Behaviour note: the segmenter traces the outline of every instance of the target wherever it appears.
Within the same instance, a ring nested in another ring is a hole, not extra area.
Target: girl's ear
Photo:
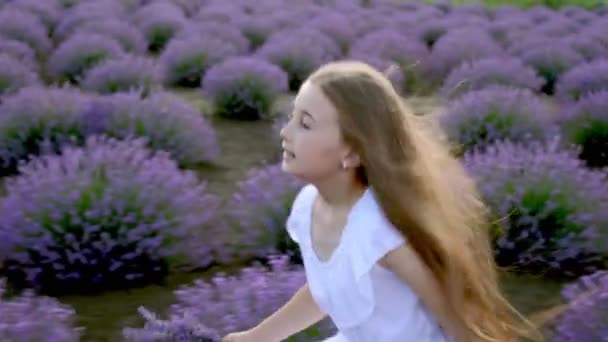
[[[351,150],[347,153],[347,155],[343,158],[342,163],[342,165],[344,169],[351,168],[356,168],[360,166],[361,164],[361,160],[358,154]]]

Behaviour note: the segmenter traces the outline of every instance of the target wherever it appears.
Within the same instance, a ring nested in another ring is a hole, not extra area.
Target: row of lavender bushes
[[[26,249],[12,255],[12,270],[20,271],[23,284],[47,284],[42,290],[53,291],[53,286],[71,289],[83,284],[94,287],[107,282],[116,285],[122,281],[143,282],[164,273],[166,265],[161,257],[181,257],[177,251],[197,251],[191,257],[198,262],[207,261],[215,253],[218,260],[236,255],[261,257],[277,252],[290,254],[295,248],[285,236],[283,227],[293,196],[302,184],[281,172],[278,164],[252,171],[226,206],[224,234],[244,237],[214,250],[210,236],[220,235],[216,221],[217,203],[187,171],[180,169],[167,152],[154,157],[145,140],[135,142],[112,140],[90,136],[83,147],[65,147],[61,155],[46,154],[33,159],[21,169],[18,177],[7,180],[7,194],[2,203],[2,252],[18,245]],[[496,255],[499,263],[531,270],[573,275],[588,274],[605,267],[606,245],[605,240],[608,223],[608,184],[604,169],[588,167],[580,158],[578,152],[549,137],[529,135],[501,138],[480,134],[484,139],[477,147],[465,150],[463,160],[480,185],[480,190],[497,215],[497,221],[505,232],[496,242]],[[489,118],[488,124],[468,127],[485,126],[485,131],[498,131],[505,128],[498,119],[511,118],[514,124],[506,129],[507,133],[525,130],[532,115],[543,115],[544,111],[532,111],[529,116],[516,114],[523,109],[543,107],[527,90],[491,88],[476,91],[480,98],[477,112],[469,110],[472,119]],[[208,287],[203,281],[182,290],[186,299],[190,295],[191,311],[202,302],[224,309],[219,315],[232,318],[243,325],[213,325],[214,329],[244,328],[261,318],[245,310],[241,313],[226,303],[240,303],[242,298],[227,299],[218,296],[225,291],[225,284],[218,277],[216,286],[202,293],[198,287]],[[258,310],[276,283],[260,275],[260,291],[248,288],[254,310]],[[282,293],[277,292],[277,303],[286,300],[298,287],[295,282]],[[597,108],[606,108],[604,93],[586,95],[576,106],[588,99],[604,99]],[[240,278],[230,278],[237,284],[257,284],[244,272]],[[219,322],[200,313],[200,322]],[[280,277],[283,272],[274,270],[267,277]],[[468,110],[449,105],[448,110]],[[204,235],[192,236],[201,232],[200,227],[205,227]],[[460,104],[467,96],[454,100]]]
[[[288,6],[281,0],[264,0],[253,5],[246,1],[185,1],[173,0],[140,1],[128,0],[79,1],[66,9],[56,0],[41,3],[30,0],[11,0],[0,4],[0,85],[0,95],[13,92],[23,86],[41,82],[71,82],[89,90],[108,93],[134,88],[145,90],[163,85],[198,86],[222,105],[216,106],[219,113],[256,118],[267,109],[266,93],[251,94],[251,83],[262,82],[269,90],[295,90],[309,73],[323,63],[340,58],[358,58],[383,68],[394,62],[402,68],[394,80],[402,92],[409,94],[440,87],[443,95],[452,96],[472,87],[468,78],[496,65],[491,63],[466,67],[467,63],[487,58],[509,59],[506,65],[524,73],[496,75],[497,82],[520,83],[537,91],[552,94],[559,88],[560,97],[577,97],[577,85],[568,80],[558,87],[562,75],[576,67],[606,56],[608,52],[608,25],[605,8],[592,11],[570,6],[556,11],[541,6],[526,10],[506,6],[491,9],[478,5],[459,6],[435,5],[414,2],[372,1],[364,6],[358,1],[291,1]],[[242,86],[240,90],[226,93],[218,83],[218,72],[208,72],[217,68]],[[287,73],[287,86],[275,70],[268,67],[268,62]],[[537,80],[529,81],[532,72],[539,76]]]
[[[180,66],[196,79],[180,85],[203,85],[204,92],[214,99],[219,113],[254,118],[267,111],[275,94],[297,86],[314,65],[301,58],[315,54],[300,47],[319,46],[323,51],[361,58],[383,68],[390,61],[399,62],[403,72],[395,81],[406,93],[426,82],[413,72],[419,63],[399,58],[424,51],[410,45],[409,27],[426,28],[424,39],[429,56],[421,61],[439,60],[436,75],[448,108],[442,123],[450,139],[455,142],[472,174],[480,181],[482,194],[495,210],[504,234],[496,242],[497,259],[503,264],[574,275],[589,273],[605,266],[606,192],[606,175],[599,167],[605,165],[606,117],[605,41],[603,13],[569,8],[556,13],[539,7],[525,12],[506,7],[493,11],[475,6],[459,8],[413,4],[394,6],[379,2],[365,10],[345,0],[338,5],[356,9],[357,23],[352,39],[335,39],[342,54],[326,36],[346,37],[352,25],[334,25],[344,13],[330,12],[322,36],[312,28],[274,35],[281,44],[265,44],[276,28],[250,13],[248,24],[267,27],[267,34],[244,34],[249,43],[259,48],[252,57],[219,58],[210,69],[192,56],[194,67]],[[147,281],[163,275],[170,260],[195,259],[199,263],[211,263],[211,257],[227,261],[233,254],[264,256],[274,251],[294,254],[283,232],[284,219],[299,183],[282,175],[277,165],[253,172],[226,208],[223,231],[233,230],[248,243],[234,242],[217,251],[208,235],[217,236],[219,224],[214,222],[218,202],[201,188],[187,171],[179,169],[172,159],[212,143],[194,144],[187,132],[200,132],[202,126],[189,130],[191,116],[177,118],[152,101],[142,110],[159,78],[149,76],[151,57],[138,56],[148,51],[169,55],[169,44],[178,44],[179,29],[171,34],[171,5],[146,5],[145,16],[162,17],[163,29],[151,29],[145,44],[129,52],[133,57],[107,60],[108,64],[87,65],[103,52],[67,62],[62,76],[86,88],[86,79],[109,79],[104,88],[88,88],[107,94],[136,86],[145,95],[121,94],[110,97],[58,101],[64,96],[38,101],[31,89],[4,100],[1,109],[13,114],[4,120],[6,166],[32,154],[48,154],[74,145],[61,155],[33,159],[15,180],[8,182],[0,257],[14,246],[36,246],[11,256],[12,277],[26,284],[47,284],[45,291],[77,285]],[[277,301],[264,310],[283,302],[301,285],[302,274],[277,269],[273,272],[244,270],[240,278],[215,278],[220,288],[201,282],[183,289],[174,316],[190,308],[199,323],[218,321],[200,302],[221,310],[214,314],[232,321],[211,326],[220,332],[249,327],[263,316],[257,314],[267,296],[276,295]],[[285,29],[298,22],[292,8],[318,14],[320,5],[273,6],[252,8],[243,3],[194,5],[175,1],[190,17],[215,22],[199,30],[219,36],[244,13],[271,11]],[[49,52],[69,38],[85,22],[113,18],[123,10],[140,6],[135,2],[84,2],[67,10],[59,10],[56,23],[70,14],[61,27],[50,19],[44,21],[50,35]],[[52,75],[50,61],[44,62],[44,40],[14,27],[0,30],[14,51],[42,78]],[[3,6],[19,5],[38,16],[52,11],[33,2],[16,0]],[[556,115],[537,93],[556,94],[563,110]],[[352,42],[367,33],[366,43],[374,53],[357,54]],[[594,310],[600,318],[607,306],[597,299],[576,310]],[[107,141],[96,136],[100,133],[122,139],[134,135],[149,139],[138,142]],[[251,290],[221,300],[226,285]],[[571,322],[576,313],[565,316],[561,334],[580,326]],[[85,54],[98,46],[115,45],[90,38],[94,43],[80,45]],[[488,43],[514,52],[506,56],[482,45]],[[269,293],[277,278],[287,285],[284,290]],[[150,157],[151,149],[169,150],[163,157]],[[106,13],[86,11],[96,6],[115,8]],[[106,37],[132,31],[109,28]],[[543,29],[535,39],[530,38],[530,26]],[[583,57],[568,57],[570,43]],[[115,73],[104,71],[103,65],[120,65]],[[155,120],[143,120],[152,111],[159,110]],[[192,113],[171,101],[168,107]],[[491,86],[496,84],[525,88],[518,90]],[[281,62],[284,51],[298,51]],[[182,244],[198,241],[203,245],[186,247]],[[166,178],[173,179],[171,186],[159,184]],[[571,141],[578,145],[580,150],[569,151]],[[605,282],[597,285],[599,293],[605,292]],[[251,308],[241,304],[251,295]],[[567,139],[553,141],[559,131]],[[159,202],[146,202],[151,193]],[[261,51],[273,58],[265,63]],[[60,183],[42,180],[50,175]],[[178,253],[197,250],[197,256]],[[151,325],[150,331],[167,328]],[[42,94],[49,89],[31,88]],[[17,232],[16,224],[27,228]],[[563,16],[573,25],[564,25]],[[190,41],[181,47],[197,45]]]

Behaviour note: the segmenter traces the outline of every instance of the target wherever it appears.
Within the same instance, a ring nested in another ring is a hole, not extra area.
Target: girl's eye
[[[310,128],[310,126],[306,124],[303,120],[300,120],[300,124],[303,128],[308,129]]]

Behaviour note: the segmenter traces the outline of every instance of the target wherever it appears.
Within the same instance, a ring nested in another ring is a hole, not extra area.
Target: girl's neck
[[[367,186],[359,181],[356,177],[336,177],[336,178],[320,182],[315,182],[315,187],[317,188],[322,201],[329,206],[335,208],[343,208],[350,207],[366,190]]]

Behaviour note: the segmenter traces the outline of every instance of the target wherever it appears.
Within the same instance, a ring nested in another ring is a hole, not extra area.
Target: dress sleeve
[[[293,241],[299,244],[302,240],[301,241],[302,231],[302,223],[305,217],[302,215],[306,215],[307,201],[311,195],[312,189],[312,185],[306,185],[299,191],[294,200],[288,217],[286,221],[286,229],[289,236]]]
[[[347,251],[349,256],[340,269],[332,271],[336,274],[333,279],[334,284],[329,291],[333,291],[330,296],[340,303],[340,308],[332,313],[332,319],[339,329],[347,329],[358,325],[367,320],[373,314],[376,304],[372,275],[372,270],[379,260],[390,251],[405,243],[405,239],[398,230],[386,220],[379,209],[369,201],[365,201],[358,209],[352,217],[353,226],[349,227],[352,235],[349,235]]]
[[[356,278],[360,278],[366,276],[378,262],[383,257],[388,253],[406,242],[405,237],[387,220],[383,218],[373,222],[377,223],[365,233],[367,241],[361,244],[361,248],[360,252],[355,260],[354,269]]]

